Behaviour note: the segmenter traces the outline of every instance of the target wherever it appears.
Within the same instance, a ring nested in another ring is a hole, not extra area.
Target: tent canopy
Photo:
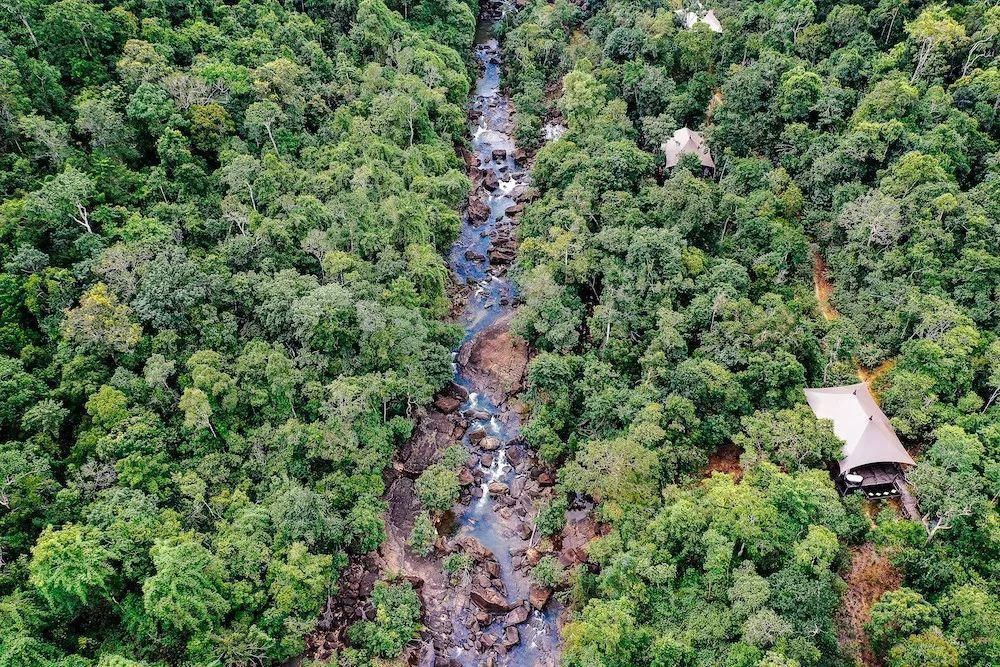
[[[706,24],[712,32],[719,33],[724,32],[720,22],[712,9],[705,12],[701,3],[698,2],[697,11],[681,9],[675,10],[675,14],[680,17],[686,29],[690,29],[700,22]]]
[[[715,165],[708,147],[701,134],[686,127],[677,130],[669,140],[663,143],[661,147],[666,156],[665,167],[670,168],[675,167],[683,155],[691,153],[697,155],[703,167],[714,169]]]
[[[863,466],[875,463],[895,463],[913,466],[915,462],[899,441],[888,419],[878,406],[865,383],[827,388],[806,388],[805,392],[808,403],[817,417],[832,420],[834,433],[844,442],[844,457],[840,462],[840,470],[842,474]]]

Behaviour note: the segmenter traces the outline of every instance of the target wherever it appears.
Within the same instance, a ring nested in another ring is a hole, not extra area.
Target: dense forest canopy
[[[873,658],[891,667],[1000,665],[1000,105],[1000,8],[989,2],[726,0],[708,5],[659,0],[528,1],[499,25],[519,144],[536,153],[531,176],[539,194],[520,218],[516,331],[532,345],[525,439],[558,474],[557,498],[538,512],[538,534],[558,539],[569,502],[590,499],[606,533],[589,546],[590,567],[539,572],[568,605],[562,661],[573,666],[831,667],[851,664],[860,647],[839,642],[836,621],[853,548],[870,543],[889,556],[904,582],[874,603],[866,628]],[[158,1],[0,0],[0,667],[105,667],[278,664],[301,654],[319,611],[350,559],[378,548],[384,537],[383,471],[412,430],[415,415],[452,376],[451,353],[462,332],[449,321],[447,253],[459,230],[469,183],[457,149],[467,140],[466,107],[474,72],[469,55],[479,6],[457,0]],[[805,406],[802,387],[853,383],[866,378],[919,466],[909,476],[923,516],[908,521],[893,508],[837,495],[827,470],[842,444]],[[419,630],[419,601],[413,589],[388,577],[373,593],[374,619],[353,626],[340,664],[368,664],[397,656]],[[718,169],[707,177],[695,158],[666,170],[660,145],[684,125],[704,133]],[[742,453],[738,472],[705,474],[714,453],[733,446]],[[444,511],[457,495],[427,482],[424,504]],[[829,274],[831,304],[821,309],[813,285],[818,274]],[[712,8],[724,31],[677,16]],[[556,118],[567,134],[546,144],[542,126]]]
[[[904,574],[904,588],[884,595],[871,610],[868,633],[875,660],[891,665],[992,665],[1000,662],[999,534],[995,499],[1000,491],[1000,341],[1000,165],[997,142],[1000,138],[1000,10],[991,3],[833,2],[792,1],[697,3],[610,1],[581,6],[535,1],[503,26],[521,138],[536,145],[553,100],[567,133],[539,150],[533,173],[542,197],[524,211],[517,273],[525,299],[516,326],[539,352],[529,369],[532,418],[525,433],[543,456],[560,467],[561,489],[594,498],[611,531],[591,547],[599,568],[570,572],[565,594],[577,612],[563,634],[568,665],[850,665],[860,647],[839,645],[835,619],[851,546],[873,541]],[[899,434],[919,459],[911,478],[925,525],[835,494],[825,466],[839,457],[840,443],[804,404],[803,387],[857,383],[859,375],[872,385]],[[709,179],[694,155],[665,170],[660,145],[684,125],[702,131],[718,168]],[[720,473],[702,482],[710,455],[733,444],[742,451],[742,480]],[[825,259],[833,289],[831,303],[821,310],[814,292],[815,256]],[[701,21],[686,29],[674,10],[702,15],[711,8],[724,28],[718,35]],[[557,535],[563,506],[544,511],[545,527]]]
[[[296,656],[349,556],[377,548],[382,538],[382,470],[411,428],[408,415],[451,376],[450,353],[457,331],[445,322],[447,273],[441,253],[450,246],[460,223],[457,207],[469,186],[453,145],[463,137],[470,74],[465,53],[474,28],[474,8],[456,0],[388,7],[382,2],[112,2],[16,0],[0,4],[0,364],[0,665],[274,664]],[[364,654],[378,655],[412,636],[414,601],[390,589],[383,598],[401,625],[356,633]]]

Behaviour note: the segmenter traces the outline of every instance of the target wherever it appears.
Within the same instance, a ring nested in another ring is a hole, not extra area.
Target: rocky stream
[[[406,577],[421,595],[423,633],[403,657],[407,663],[422,666],[552,666],[558,663],[558,622],[562,610],[549,589],[531,581],[529,573],[546,552],[553,552],[566,567],[583,562],[596,527],[583,511],[570,512],[568,528],[559,541],[542,540],[533,526],[540,505],[551,497],[555,480],[551,471],[539,464],[520,436],[524,405],[519,401],[529,354],[526,343],[508,330],[515,311],[516,289],[506,275],[516,253],[514,226],[524,204],[533,197],[527,156],[513,144],[513,106],[501,88],[501,53],[491,31],[506,9],[498,3],[483,6],[473,52],[480,68],[468,115],[472,150],[464,155],[472,185],[460,235],[448,258],[455,285],[456,320],[466,333],[454,356],[455,378],[418,420],[413,437],[399,453],[387,480],[387,539],[378,553],[354,563],[341,579],[342,590],[328,602],[317,632],[310,637],[311,655],[321,659],[342,644],[343,630],[355,619],[370,616],[369,594],[378,577]],[[439,537],[432,553],[423,558],[406,545],[415,519],[422,509],[415,492],[415,479],[452,444],[461,444],[469,458],[458,474],[462,489],[458,505],[438,523]],[[451,554],[465,554],[471,567],[457,574],[445,573],[442,563]],[[546,139],[557,139],[563,127],[549,124]]]

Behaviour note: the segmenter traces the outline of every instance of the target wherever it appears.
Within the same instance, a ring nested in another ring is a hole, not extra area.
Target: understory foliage
[[[528,368],[531,417],[524,434],[542,458],[560,467],[560,490],[591,497],[611,532],[590,548],[601,572],[576,574],[569,592],[575,615],[565,632],[564,663],[571,665],[833,666],[851,664],[852,646],[838,646],[833,617],[844,587],[845,546],[873,539],[903,572],[907,589],[884,597],[873,610],[869,630],[877,657],[893,667],[1000,663],[1000,522],[995,505],[1000,486],[1000,235],[1000,69],[1000,11],[989,2],[711,2],[725,32],[716,35],[703,22],[686,30],[674,12],[682,3],[609,0],[585,5],[536,1],[504,24],[503,32],[520,133],[537,138],[551,94],[568,133],[540,148],[532,176],[541,196],[523,212],[517,277],[525,300],[514,326],[540,352]],[[898,433],[920,462],[910,479],[920,502],[921,521],[907,521],[888,508],[871,525],[857,498],[837,499],[826,466],[839,458],[840,443],[804,404],[803,387],[857,383],[859,369],[870,381]],[[694,155],[665,171],[661,143],[684,125],[703,132],[718,169],[707,179]],[[813,260],[817,251],[829,266],[834,315],[824,318],[813,289]],[[743,479],[710,471],[709,456],[740,448]]]
[[[456,236],[468,183],[453,145],[465,137],[465,106],[470,88],[469,51],[478,7],[456,0],[438,2],[218,0],[167,1],[15,0],[0,4],[0,666],[274,665],[299,655],[349,556],[376,549],[383,538],[383,469],[411,429],[410,414],[450,378],[455,327],[445,324],[447,271],[442,256]],[[376,587],[374,622],[353,627],[346,664],[395,656],[414,635],[419,608],[414,591],[405,583]]]

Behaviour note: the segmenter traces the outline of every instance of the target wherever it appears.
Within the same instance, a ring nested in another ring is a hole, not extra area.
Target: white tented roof
[[[715,165],[708,147],[701,134],[685,127],[677,130],[669,140],[661,145],[666,157],[665,167],[670,168],[675,167],[683,155],[690,153],[698,155],[702,166],[714,169]]]
[[[835,435],[844,441],[843,458],[840,462],[840,472],[845,473],[868,464],[884,462],[915,465],[914,461],[899,441],[888,419],[878,406],[865,383],[838,387],[805,389],[806,398],[815,415],[819,418],[832,420]]]
[[[690,29],[700,22],[706,24],[714,33],[722,33],[723,29],[720,22],[712,10],[704,12],[699,2],[698,11],[687,10],[681,9],[675,10],[675,14],[680,17],[686,29]]]
[[[710,29],[714,32],[719,33],[723,32],[723,29],[713,10],[709,10],[702,18],[701,21],[709,26]]]

